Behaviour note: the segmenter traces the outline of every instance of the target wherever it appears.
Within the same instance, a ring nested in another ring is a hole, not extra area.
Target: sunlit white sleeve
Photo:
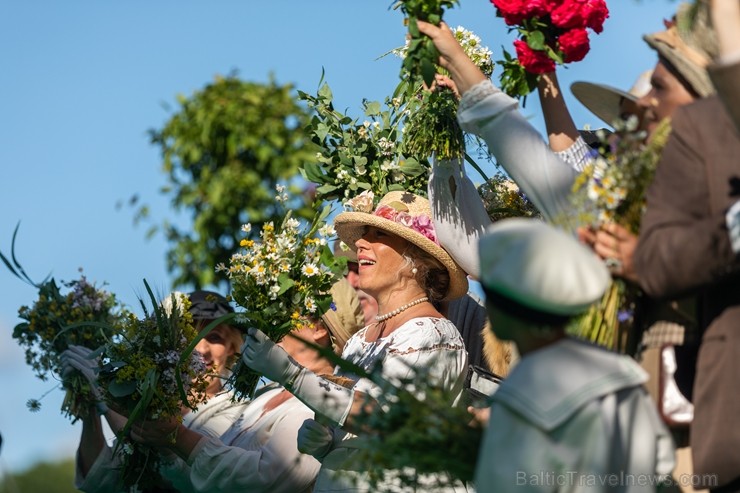
[[[476,85],[463,95],[458,113],[458,119],[463,130],[481,137],[487,144],[490,151],[498,163],[516,183],[520,189],[532,202],[549,222],[555,222],[563,226],[573,214],[573,207],[569,199],[574,181],[578,172],[554,153],[536,130],[523,116],[519,111],[517,101],[495,87],[487,80]]]
[[[225,436],[230,442],[226,446],[221,439],[205,437],[196,445],[182,471],[186,478],[184,491],[211,493],[226,491],[261,491],[279,493],[301,493],[310,491],[321,464],[310,455],[301,454],[297,449],[297,433],[304,420],[315,417],[313,412],[297,399],[292,398],[267,412],[260,403],[255,403],[261,417],[249,426],[245,426],[233,437]],[[176,478],[172,478],[173,485],[179,488],[183,486]],[[266,394],[265,403],[270,396]]]
[[[462,161],[434,160],[428,186],[428,193],[436,233],[439,242],[466,273],[475,278],[479,278],[478,240],[491,222],[476,188],[467,175]]]

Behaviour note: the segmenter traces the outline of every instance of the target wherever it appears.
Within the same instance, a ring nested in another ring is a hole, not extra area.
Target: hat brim
[[[615,121],[620,118],[620,106],[625,99],[633,102],[637,102],[637,97],[627,92],[614,87],[602,84],[579,81],[573,83],[570,87],[572,93],[581,104],[608,125],[613,127]]]
[[[450,278],[449,290],[443,300],[453,300],[466,294],[468,290],[468,283],[466,274],[443,248],[414,230],[403,226],[395,222],[373,214],[360,212],[342,212],[334,219],[334,227],[340,239],[356,252],[355,242],[361,238],[365,226],[372,226],[396,235],[410,242],[436,258],[448,271]]]

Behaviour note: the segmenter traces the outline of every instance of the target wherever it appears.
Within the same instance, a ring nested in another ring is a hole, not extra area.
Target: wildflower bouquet
[[[22,306],[17,314],[25,321],[14,327],[13,337],[25,351],[25,359],[40,380],[45,381],[53,374],[61,374],[61,354],[71,345],[80,345],[94,350],[107,343],[125,318],[127,312],[114,295],[89,282],[83,274],[79,279],[67,282],[61,281],[61,286],[52,278],[39,283],[33,282],[16,259],[13,247],[10,259],[0,253],[0,259],[14,275],[38,290],[38,299],[30,306]],[[88,383],[82,376],[77,374],[66,379],[64,385],[66,392],[61,408],[62,414],[74,422],[95,404],[96,400]],[[40,409],[40,399],[30,399],[27,405],[34,412]],[[17,231],[17,226],[12,241],[14,247]]]
[[[407,97],[414,103],[409,105],[409,114],[403,134],[402,153],[422,160],[433,155],[436,159],[447,160],[461,159],[465,154],[466,144],[464,134],[457,121],[458,95],[449,87],[437,87],[431,91],[425,90],[414,81],[413,77],[409,75],[400,87],[407,87]],[[490,50],[482,44],[480,38],[472,32],[458,25],[453,31],[456,38],[472,61],[489,77],[493,71],[493,63]],[[404,60],[404,68],[411,55],[414,40],[409,40],[404,47],[393,51]],[[434,65],[435,74],[449,75],[445,70]],[[430,83],[426,87],[432,87]]]
[[[199,335],[194,325],[187,294],[174,292],[159,305],[145,280],[146,288],[153,306],[151,313],[142,300],[144,317],[140,319],[133,314],[129,315],[119,336],[105,346],[101,355],[101,370],[98,377],[98,382],[106,402],[110,407],[128,418],[126,425],[117,435],[116,453],[120,453],[122,458],[120,473],[123,487],[144,490],[155,486],[159,480],[158,470],[161,462],[157,449],[131,440],[127,432],[136,420],[162,420],[174,418],[182,419],[182,408],[187,407],[194,410],[205,401],[209,375],[204,360],[198,352],[192,351],[193,343]]]
[[[516,58],[504,49],[502,64],[501,86],[505,93],[515,97],[525,97],[536,88],[539,75],[554,71],[557,64],[566,64],[582,60],[590,50],[589,29],[598,34],[603,31],[603,25],[609,13],[605,0],[490,0],[496,9],[497,16],[502,17],[511,30],[518,30],[518,38],[514,43]]]
[[[331,209],[327,206],[316,213],[310,225],[303,227],[287,210],[281,224],[276,227],[270,221],[263,226],[259,240],[244,239],[240,241],[241,250],[230,258],[229,266],[219,265],[217,270],[226,272],[232,286],[231,298],[245,310],[242,322],[258,328],[274,341],[278,342],[294,329],[306,323],[308,319],[317,319],[330,308],[332,302],[330,288],[341,276],[346,266],[346,258],[335,257],[328,245],[328,240],[335,235],[334,229],[325,222]],[[252,397],[259,375],[238,359],[228,383],[233,388],[237,399]],[[288,198],[283,188],[279,186],[277,200],[279,204],[284,204]],[[248,235],[251,231],[251,225],[246,223],[241,230]]]
[[[601,151],[592,164],[586,167],[573,185],[572,202],[579,212],[578,223],[597,229],[604,223],[617,223],[625,227],[633,234],[639,234],[641,218],[645,208],[645,197],[647,189],[652,180],[664,146],[670,133],[670,121],[665,119],[655,131],[649,142],[645,144],[645,133],[636,131],[637,119],[631,119],[615,126],[616,138],[608,142],[605,135],[601,136]],[[624,339],[631,327],[634,300],[638,293],[638,288],[620,278],[615,278],[599,304],[593,307],[584,315],[576,319],[571,329],[577,335],[614,349],[624,349]]]
[[[510,217],[533,217],[538,218],[542,216],[534,205],[521,191],[515,183],[500,173],[499,173],[478,187],[478,192],[483,202],[490,219],[493,222]]]
[[[368,190],[381,197],[391,190],[406,190],[418,194],[426,195],[427,177],[427,165],[414,158],[404,157],[399,151],[402,124],[407,107],[400,96],[386,99],[385,103],[363,101],[365,120],[354,119],[334,109],[332,92],[328,84],[323,83],[315,96],[299,91],[299,96],[315,114],[305,130],[319,149],[316,155],[316,162],[306,163],[301,170],[303,177],[317,185],[317,199],[329,201],[337,200],[342,203],[364,190]]]

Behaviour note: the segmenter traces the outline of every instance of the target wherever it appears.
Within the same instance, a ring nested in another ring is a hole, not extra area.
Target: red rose
[[[589,1],[585,9],[585,14],[587,27],[591,28],[597,34],[602,32],[605,19],[609,17],[609,12],[604,0],[589,0]]]
[[[551,17],[552,23],[557,27],[564,29],[583,28],[587,27],[586,22],[586,7],[589,0],[567,0],[551,11]]]
[[[523,20],[535,17],[542,17],[550,11],[548,4],[553,0],[491,0],[491,3],[497,8],[499,13],[507,25],[520,25]]]
[[[586,29],[579,28],[581,29],[573,29],[566,32],[559,36],[558,41],[560,49],[563,53],[565,62],[576,62],[582,60],[590,50],[589,38]]]
[[[532,50],[526,42],[522,40],[516,40],[514,43],[518,59],[526,71],[535,74],[541,74],[551,72],[555,70],[555,62],[543,51]]]

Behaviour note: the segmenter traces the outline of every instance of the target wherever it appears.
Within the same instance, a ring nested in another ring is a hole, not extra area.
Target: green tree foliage
[[[40,462],[23,472],[5,475],[0,482],[0,493],[68,493],[79,492],[74,486],[74,459],[70,458],[59,462],[52,463]]]
[[[173,208],[191,219],[192,223],[185,228],[168,221],[151,229],[150,235],[161,230],[171,245],[167,258],[168,272],[175,274],[174,285],[189,285],[197,288],[226,281],[216,277],[214,269],[217,264],[226,263],[244,235],[239,231],[243,223],[252,222],[254,232],[260,231],[263,223],[276,218],[275,203],[275,184],[296,183],[299,165],[314,156],[316,151],[301,130],[307,122],[307,111],[299,105],[290,85],[278,85],[272,79],[266,84],[246,82],[232,75],[218,78],[190,98],[178,97],[179,110],[167,121],[162,129],[150,131],[152,143],[161,148],[164,170],[168,177],[168,185],[162,188],[162,193],[170,197]],[[299,217],[311,217],[307,205],[312,199],[305,192],[300,203],[291,204]],[[142,206],[138,213],[138,220],[148,214],[148,207]]]

